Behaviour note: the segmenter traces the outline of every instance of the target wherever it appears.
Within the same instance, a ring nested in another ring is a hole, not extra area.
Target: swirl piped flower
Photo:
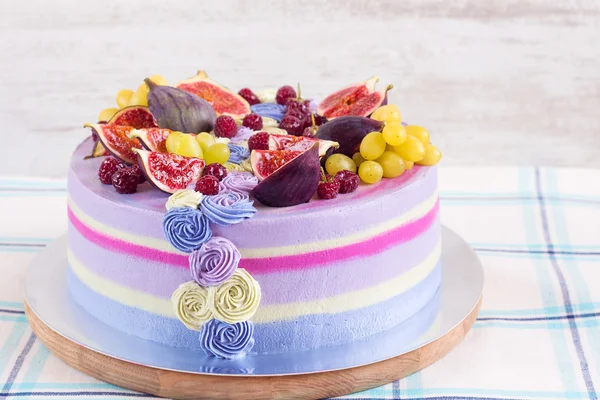
[[[249,320],[255,313],[259,305],[261,298],[261,290],[259,285],[245,269],[238,268],[230,278],[215,288],[214,294],[211,298],[211,309],[216,319],[232,324]]]
[[[201,206],[202,213],[213,223],[222,226],[227,226],[241,222],[245,219],[250,218],[257,212],[253,205],[253,201],[249,199],[249,195],[247,193],[225,189],[218,194],[213,196],[205,196],[202,201]]]
[[[246,193],[250,193],[255,186],[259,183],[258,179],[252,174],[247,172],[230,172],[222,181],[223,185],[228,189],[232,191],[236,191]]]
[[[252,348],[254,344],[254,326],[252,322],[248,321],[231,324],[213,319],[204,325],[200,331],[200,345],[207,355],[211,355],[224,359],[234,359],[244,357]]]
[[[274,103],[260,103],[251,106],[251,112],[257,114],[263,117],[269,117],[281,122],[285,112],[286,108],[285,106]]]
[[[251,129],[244,126],[239,126],[237,132],[235,136],[231,138],[231,143],[241,143],[248,140],[255,132]]]
[[[209,289],[201,287],[195,281],[190,281],[182,284],[176,289],[171,298],[174,312],[180,321],[190,330],[200,330],[200,327],[210,320],[213,317],[210,305],[212,297]]]
[[[240,145],[229,143],[228,147],[230,151],[230,155],[228,161],[235,164],[240,164],[244,160],[250,157],[250,151],[245,147]]]
[[[222,283],[232,276],[237,268],[241,257],[240,253],[233,243],[227,239],[214,236],[199,249],[193,252],[189,257],[189,261],[192,278],[201,286],[214,286]]]
[[[165,235],[171,244],[177,249],[181,251],[190,253],[194,250],[199,248],[212,237],[212,232],[210,228],[208,219],[201,211],[190,208],[171,208],[164,217],[163,222],[163,228]],[[205,196],[204,199],[208,198],[210,196]]]
[[[173,208],[183,208],[185,207],[190,208],[197,209],[202,199],[203,194],[194,190],[190,189],[183,189],[177,191],[169,197],[167,201],[165,206],[167,210],[171,210]]]

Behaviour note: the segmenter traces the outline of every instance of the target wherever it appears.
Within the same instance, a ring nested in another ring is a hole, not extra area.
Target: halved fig
[[[148,181],[160,190],[167,193],[175,193],[177,190],[184,189],[195,183],[200,179],[205,163],[203,159],[182,156],[172,153],[164,153],[135,149],[138,159],[139,164]]]
[[[158,128],[148,128],[144,129],[135,129],[130,132],[129,137],[138,139],[143,147],[144,148],[150,151],[161,152],[167,152],[166,144],[166,140],[169,135],[172,131],[168,129]]]
[[[108,122],[110,125],[118,125],[129,126],[137,129],[158,127],[156,122],[148,107],[142,106],[129,106],[118,111]]]
[[[136,162],[137,158],[133,150],[134,149],[141,149],[142,147],[140,143],[137,139],[129,137],[130,132],[135,129],[134,127],[108,124],[92,124],[86,123],[83,127],[90,127],[97,136],[98,136],[99,140],[106,150],[117,158],[128,164],[132,164]]]
[[[251,153],[250,160],[253,171],[255,175],[260,181],[266,178],[285,165],[300,155],[303,151],[273,150],[253,150]]]
[[[316,143],[318,143],[319,155],[320,157],[324,156],[329,149],[339,147],[339,143],[328,140],[324,140],[301,136],[271,134],[269,137],[269,150],[281,150],[304,151],[308,150]]]
[[[366,117],[383,104],[387,102],[387,91],[394,87],[390,85],[380,91],[375,91],[375,84],[378,82],[379,78],[375,76],[366,81],[351,85],[335,92],[326,97],[317,107],[317,114],[331,120],[343,116],[357,116]]]

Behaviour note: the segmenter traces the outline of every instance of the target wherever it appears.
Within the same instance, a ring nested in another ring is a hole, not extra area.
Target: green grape
[[[205,151],[214,144],[216,143],[215,137],[209,133],[207,132],[201,132],[196,136],[196,140],[199,144],[202,149],[203,152],[207,152]]]
[[[356,173],[357,167],[354,161],[349,157],[343,154],[337,153],[328,157],[325,163],[325,168],[328,174],[333,175],[342,170],[347,170]]]
[[[425,151],[425,147],[421,141],[415,137],[408,135],[405,141],[402,145],[394,147],[394,151],[404,160],[416,162],[420,160],[424,157]]]
[[[129,105],[129,102],[134,93],[132,90],[128,89],[122,89],[117,93],[116,98],[116,102],[119,108],[123,108]]]
[[[150,78],[155,84],[160,85],[168,86],[169,84],[167,80],[162,75],[158,74],[151,76]]]
[[[405,171],[405,167],[404,163],[402,159],[399,155],[394,152],[390,151],[386,151],[375,161],[380,164],[383,170],[383,178],[394,178],[399,176]]]
[[[402,144],[406,140],[407,134],[406,129],[402,126],[400,122],[390,122],[385,124],[384,129],[383,127],[382,135],[387,144],[393,146],[397,146]]]
[[[230,151],[227,145],[222,143],[216,143],[208,148],[204,154],[206,163],[207,164],[217,163],[224,164],[228,161],[230,155]]]
[[[357,167],[365,161],[366,161],[359,152],[357,152],[353,154],[352,159]]]
[[[180,132],[173,132],[171,133],[170,133],[166,140],[165,144],[168,152],[171,153],[178,153],[179,146],[181,142],[180,142],[179,138],[184,134]]]
[[[394,151],[394,146],[390,145],[391,144],[386,144],[386,150],[384,151]]]
[[[183,156],[189,157],[202,158],[203,154],[200,144],[196,141],[194,136],[187,134],[183,134],[178,137],[178,144],[176,153]]]
[[[381,165],[374,161],[365,161],[359,166],[358,172],[360,179],[366,183],[371,184],[375,183],[381,180],[383,175],[383,169]]]
[[[424,166],[432,166],[438,163],[442,156],[441,151],[429,142],[425,147],[425,152],[424,156],[421,160],[416,163]]]
[[[102,121],[107,122],[113,117],[116,112],[118,112],[118,109],[114,108],[108,108],[101,111],[98,117],[98,121]]]
[[[418,126],[408,126],[405,128],[408,135],[415,137],[421,141],[424,145],[428,145],[430,137],[429,133],[425,128]]]
[[[149,92],[149,90],[148,86],[144,83],[142,83],[135,92],[134,92],[129,101],[129,105],[132,106],[137,105],[146,106],[148,105],[147,101],[147,97]]]
[[[360,153],[365,160],[374,160],[380,157],[384,152],[386,147],[386,143],[383,138],[382,133],[378,132],[370,132],[363,138],[360,147]]]
[[[371,118],[375,120],[389,122],[396,122],[401,123],[401,114],[399,109],[396,105],[388,104],[389,105],[382,106],[377,109],[372,113]]]
[[[405,167],[405,171],[411,170],[414,166],[414,162],[412,161],[403,160]]]

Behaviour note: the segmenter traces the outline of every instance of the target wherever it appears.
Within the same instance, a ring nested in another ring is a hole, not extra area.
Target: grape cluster
[[[308,136],[312,137],[316,131],[316,127],[322,124],[322,120],[318,115],[314,115],[310,110],[310,100],[303,100],[300,96],[300,92],[296,93],[290,86],[282,86],[277,93],[277,102],[286,106],[286,112],[279,125],[279,128],[287,131],[289,135],[302,136]]]
[[[196,135],[179,132],[173,132],[166,138],[166,147],[168,152],[188,157],[203,158],[207,165],[215,163],[224,164],[228,161],[230,154],[230,150],[227,144],[219,142],[213,135],[207,132],[202,132]]]

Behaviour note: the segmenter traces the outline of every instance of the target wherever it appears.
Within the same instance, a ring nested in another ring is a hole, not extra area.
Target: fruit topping
[[[375,110],[370,117],[376,120],[386,122],[396,122],[401,123],[401,113],[397,105],[392,104],[388,104],[380,107]]]
[[[196,136],[196,140],[199,144],[201,148],[203,153],[205,153],[209,147],[210,147],[216,143],[216,140],[214,136],[207,132],[201,132]]]
[[[157,121],[159,127],[187,133],[196,133],[210,131],[213,129],[217,116],[212,106],[205,100],[187,92],[179,89],[167,86],[162,86],[155,83],[149,79],[145,79],[150,90],[148,94],[148,105],[150,110]]]
[[[237,94],[213,81],[208,78],[207,74],[203,71],[199,71],[197,75],[190,79],[182,81],[175,85],[178,88],[200,97],[210,103],[218,115],[227,114],[238,119],[250,113],[250,104],[241,95]]]
[[[288,98],[285,103],[287,110],[288,114],[292,110],[300,112],[303,115],[307,115],[311,112],[310,111],[309,105],[310,101],[301,99],[302,98]]]
[[[399,155],[392,151],[386,151],[378,158],[377,158],[376,162],[381,165],[383,172],[383,178],[394,178],[400,176],[405,170],[405,166],[403,160]]]
[[[391,89],[391,85],[380,91],[375,92],[375,85],[378,81],[378,77],[373,77],[366,81],[358,83],[337,91],[326,97],[319,105],[316,112],[330,120],[342,116],[359,116],[364,117],[368,116],[387,101],[387,91]]]
[[[358,173],[361,180],[366,183],[371,184],[375,183],[381,180],[383,176],[383,170],[381,165],[374,161],[364,161],[358,169]]]
[[[226,168],[222,165],[218,163],[213,163],[205,166],[203,172],[202,171],[202,176],[212,176],[216,178],[220,181],[221,181],[227,176],[227,172]]]
[[[109,124],[114,125],[118,125],[129,126],[137,129],[146,128],[152,128],[158,126],[153,115],[147,107],[143,106],[130,106],[120,110],[109,120]]]
[[[287,115],[283,117],[280,123],[279,128],[285,130],[288,134],[297,136],[301,136],[304,129],[303,121],[291,115]]]
[[[137,192],[138,180],[138,176],[135,170],[131,168],[123,168],[118,170],[112,175],[111,182],[116,191],[121,194],[131,194]]]
[[[335,142],[327,140],[323,140],[302,136],[282,135],[272,134],[268,139],[268,148],[271,150],[282,150],[305,151],[312,147],[317,142],[319,146],[319,156],[321,157],[325,155],[328,149],[333,148],[337,148],[339,145]]]
[[[129,137],[130,132],[136,128],[130,126],[126,126],[106,124],[86,124],[83,126],[92,128],[94,132],[98,135],[99,139],[102,144],[112,155],[128,164],[132,164],[136,162],[136,156],[133,150],[143,148],[137,139]]]
[[[292,86],[287,85],[281,87],[277,90],[276,97],[276,103],[282,105],[286,105],[287,100],[291,98],[295,98],[297,97],[297,93],[296,92]]]
[[[242,97],[251,105],[253,105],[261,103],[260,99],[258,97],[251,89],[247,88],[243,88],[237,93]]]
[[[250,157],[253,170],[255,175],[259,180],[263,180],[288,163],[302,154],[302,151],[274,150],[253,150]],[[318,149],[317,151],[317,157],[318,155]]]
[[[420,140],[425,146],[429,143],[430,135],[428,131],[424,128],[419,126],[417,126],[410,125],[405,127],[406,133],[411,136],[413,136]]]
[[[237,132],[238,127],[235,121],[231,116],[225,115],[220,115],[216,120],[214,128],[214,132],[217,137],[231,138],[235,136]]]
[[[105,148],[99,140],[98,142],[98,137],[96,133],[94,131],[92,134],[92,138],[94,139],[94,143],[91,154],[87,156],[84,157],[84,160],[88,159],[93,158],[109,155]]]
[[[345,155],[340,153],[336,153],[328,157],[325,163],[325,168],[327,173],[331,175],[336,175],[340,171],[349,171],[355,173],[357,169],[355,162],[349,157]]]
[[[340,181],[335,178],[336,177],[328,176],[318,184],[317,190],[317,194],[319,198],[324,199],[332,199],[336,198],[340,190],[341,185]]]
[[[361,165],[365,160],[360,153],[361,152],[356,152],[352,157],[352,159],[355,163],[357,167]]]
[[[105,123],[109,121],[119,110],[116,108],[108,108],[101,111],[98,117],[98,122],[103,122]]]
[[[321,173],[317,144],[310,149],[297,155],[293,154],[291,160],[283,164],[260,182],[252,191],[254,198],[265,205],[273,207],[283,207],[292,206],[308,202],[316,192]],[[256,161],[251,164],[257,167],[256,171],[261,167],[266,168],[267,164],[271,165],[275,164],[266,159],[268,155],[284,159],[288,156],[281,153],[299,153],[290,151],[265,151],[255,150],[250,157]]]
[[[119,107],[120,108],[124,108],[128,106],[131,99],[134,93],[132,90],[128,89],[122,89],[117,93],[116,98],[116,102]]]
[[[183,156],[190,157],[203,158],[203,152],[200,144],[196,141],[196,137],[190,134],[180,134],[175,137],[176,143],[175,145],[176,149],[175,153]]]
[[[359,177],[356,173],[345,170],[341,170],[336,173],[335,178],[337,180],[340,182],[340,186],[339,193],[344,194],[354,192],[358,187],[360,181]]]
[[[255,131],[262,129],[263,125],[262,117],[257,114],[252,113],[247,115],[243,118],[243,120],[242,125]]]
[[[421,141],[415,137],[408,135],[405,141],[400,145],[394,147],[394,150],[402,159],[410,161],[417,162],[421,160],[425,155],[425,147]],[[362,150],[362,144],[361,147]]]
[[[199,179],[195,186],[195,191],[199,192],[205,195],[215,195],[219,193],[220,189],[220,184],[219,180],[215,177],[211,175],[206,175]]]
[[[248,147],[250,151],[255,150],[269,150],[269,133],[265,132],[258,132],[250,137],[248,140]]]
[[[130,167],[129,167],[137,177],[138,179],[138,184],[142,184],[142,183],[146,182],[146,178],[142,170],[139,166],[138,164],[134,164]]]
[[[126,166],[122,161],[113,157],[109,157],[102,161],[100,165],[98,173],[99,178],[102,183],[107,185],[112,184],[112,175],[118,170],[125,168]]]
[[[417,162],[418,165],[431,166],[437,164],[440,160],[442,156],[441,151],[429,142],[425,147],[425,152],[423,158]]]
[[[326,123],[319,127],[316,137],[320,139],[334,141],[339,143],[339,149],[336,151],[351,157],[359,150],[362,139],[369,133],[375,131],[382,131],[383,123],[369,118],[350,116],[345,117],[340,117]]]
[[[168,129],[158,128],[146,128],[144,129],[135,129],[130,132],[129,135],[132,138],[137,138],[141,143],[144,148],[151,151],[167,152],[166,142],[168,137],[173,131]]]
[[[303,131],[302,136],[310,138],[312,138],[315,136],[316,132],[316,130],[312,127],[306,127]]]
[[[225,164],[229,160],[230,154],[230,150],[227,144],[221,143],[216,143],[209,147],[204,154],[204,158],[207,164],[217,163],[221,164]]]
[[[363,139],[360,145],[360,153],[364,159],[369,160],[374,160],[380,157],[384,152],[386,148],[386,143],[381,132],[374,131],[367,134]]]
[[[382,131],[383,137],[387,144],[393,146],[397,146],[402,144],[406,140],[407,134],[405,127],[399,122],[386,122],[384,127]]]
[[[139,164],[143,170],[149,182],[161,190],[168,193],[174,193],[178,190],[185,189],[199,180],[205,163],[203,159],[186,157],[170,153],[162,153],[136,149],[135,152],[137,153]]]

